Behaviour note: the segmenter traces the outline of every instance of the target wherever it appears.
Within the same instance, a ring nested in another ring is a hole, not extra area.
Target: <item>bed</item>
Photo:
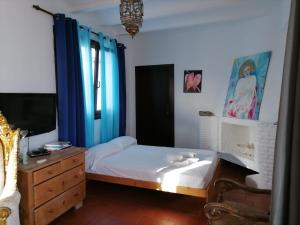
[[[215,179],[220,175],[220,163],[216,152],[207,150],[176,148],[138,145],[136,139],[128,136],[123,136],[106,143],[94,146],[86,151],[86,173],[87,179],[126,185],[157,190],[182,194],[204,198],[208,201],[212,196],[211,190]]]

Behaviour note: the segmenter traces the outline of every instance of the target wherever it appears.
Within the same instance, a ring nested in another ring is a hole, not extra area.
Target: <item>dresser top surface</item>
[[[83,153],[85,152],[85,148],[79,147],[71,147],[62,150],[52,151],[51,150],[51,154],[43,156],[35,157],[32,158],[28,157],[28,163],[26,164],[18,163],[18,168],[19,172],[26,172],[24,173],[35,171],[33,170],[38,170],[45,167],[55,163],[78,154]],[[39,160],[44,160],[42,159],[46,159],[43,163],[38,163]]]

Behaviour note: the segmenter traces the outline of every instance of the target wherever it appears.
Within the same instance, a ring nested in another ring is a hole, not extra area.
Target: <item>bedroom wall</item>
[[[53,29],[52,31],[53,22],[52,17],[46,14],[39,12],[32,8],[33,4],[41,5],[52,12],[64,12],[60,10],[62,2],[57,5],[58,2],[33,0],[0,0],[0,27],[1,31],[0,40],[0,92],[17,93],[56,93],[55,68],[53,42]],[[30,149],[40,148],[43,144],[58,140],[58,129],[48,133],[30,137]],[[100,138],[100,120],[95,120],[95,142],[99,144]]]
[[[145,33],[138,34],[133,40],[127,36],[122,36],[118,39],[127,46],[126,55],[127,89],[127,134],[135,137],[135,75],[134,71],[135,67],[140,65],[175,64],[174,80],[175,114],[175,147],[183,147],[198,148],[199,126],[199,121],[198,110],[209,110],[213,112],[218,116],[221,116],[226,95],[233,62],[234,59],[241,56],[245,56],[268,50],[272,50],[272,56],[266,82],[265,90],[261,108],[260,121],[277,122],[282,74],[286,32],[287,28],[287,14],[283,12],[281,5],[277,5],[270,9],[270,13],[266,16],[247,20],[206,25],[170,30]],[[203,72],[202,94],[184,94],[182,89],[183,87],[183,70],[196,70],[201,68]]]
[[[32,4],[39,1],[19,0],[2,0],[0,3],[0,27],[1,31],[0,40],[0,92],[23,93],[56,93],[55,82],[55,71],[53,45],[52,18],[42,13],[39,13],[32,8]],[[49,133],[30,137],[30,148],[35,148],[52,141],[57,140],[57,130]]]
[[[198,129],[198,110],[210,110],[221,116],[221,114],[233,61],[235,57],[247,55],[266,50],[273,50],[273,55],[271,61],[261,113],[261,120],[270,121],[276,121],[277,119],[285,36],[287,25],[287,10],[280,10],[280,6],[270,10],[271,15],[261,18],[236,22],[230,22],[222,24],[212,24],[205,26],[192,27],[181,29],[138,34],[133,41],[126,36],[118,39],[126,44],[127,96],[128,107],[127,116],[127,134],[135,136],[135,115],[134,66],[143,65],[175,63],[175,143],[177,147],[197,147]],[[1,0],[0,5],[0,26],[1,30],[0,41],[0,92],[22,92],[55,93],[55,73],[53,44],[52,21],[51,17],[32,9],[32,4],[39,4],[40,0]],[[203,89],[200,95],[182,94],[183,69],[203,69]],[[30,138],[31,149],[52,141],[57,140],[57,130]],[[56,6],[50,1],[43,1],[42,6],[53,12],[58,11]],[[100,135],[97,131],[94,136],[99,139]],[[99,128],[99,120],[95,126]]]

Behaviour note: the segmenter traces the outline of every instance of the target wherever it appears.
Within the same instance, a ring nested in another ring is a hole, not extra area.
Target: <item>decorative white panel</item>
[[[200,131],[199,144],[199,148],[201,149],[205,149],[217,151],[218,149],[218,117],[216,116],[200,116],[199,127]]]
[[[258,188],[260,188],[271,189],[272,185],[273,170],[274,158],[274,154],[276,135],[277,126],[273,124],[269,123],[263,123],[263,122],[258,124],[257,129],[257,162],[259,174],[255,176],[250,176],[246,180],[246,181],[250,179],[254,180]]]

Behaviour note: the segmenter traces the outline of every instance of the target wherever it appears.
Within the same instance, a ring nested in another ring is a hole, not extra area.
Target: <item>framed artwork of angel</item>
[[[186,93],[201,93],[202,81],[202,70],[186,70],[184,71],[184,75],[183,92]]]

